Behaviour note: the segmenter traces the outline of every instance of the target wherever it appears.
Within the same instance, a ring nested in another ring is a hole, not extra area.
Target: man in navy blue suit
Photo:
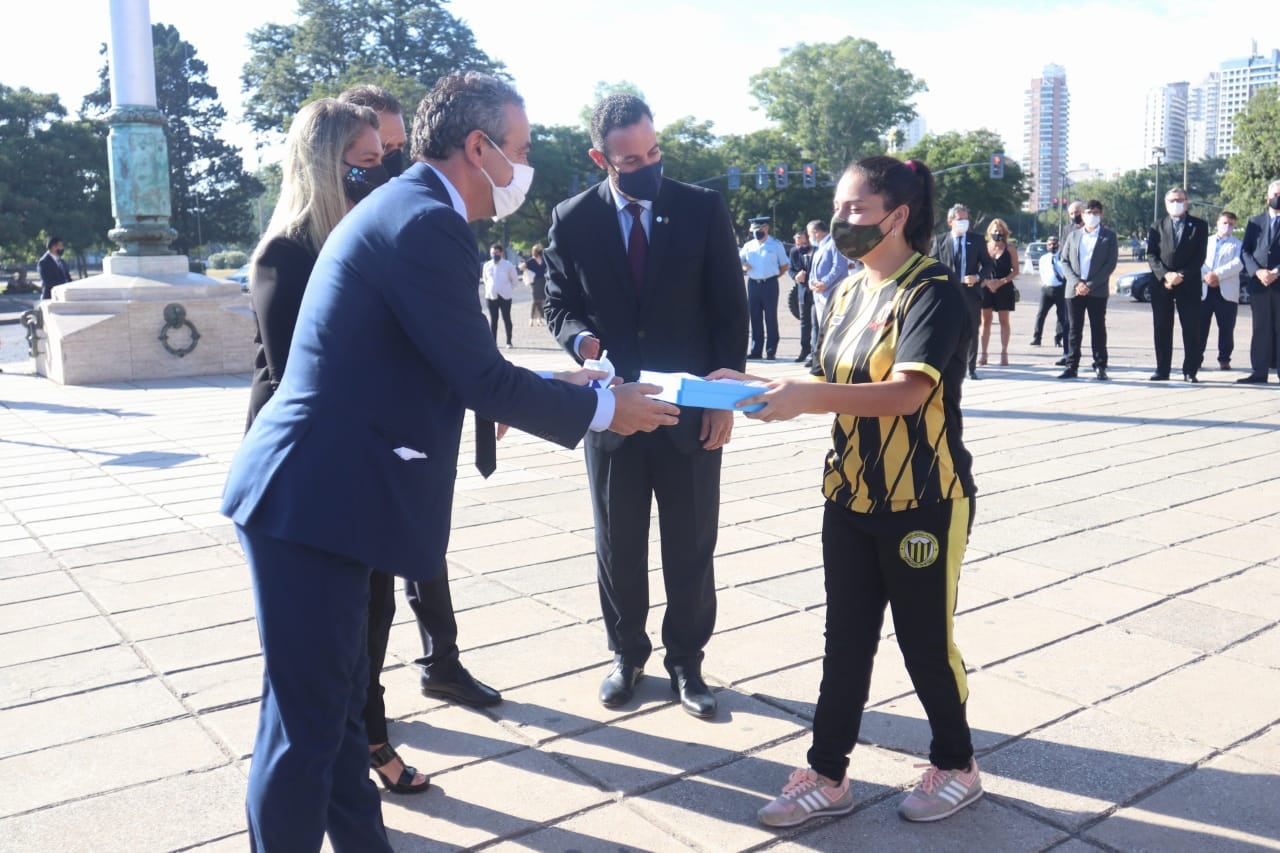
[[[327,831],[335,851],[391,851],[381,817],[379,796],[368,775],[369,759],[362,714],[368,677],[366,623],[370,569],[426,581],[444,565],[464,408],[486,419],[477,433],[477,458],[493,443],[492,421],[501,421],[569,448],[592,429],[628,434],[677,423],[678,409],[647,397],[659,388],[635,384],[596,390],[540,377],[501,358],[475,298],[481,260],[468,221],[515,212],[531,182],[529,125],[521,97],[506,82],[470,72],[441,79],[418,107],[413,130],[414,165],[352,210],[324,243],[302,302],[286,373],[273,399],[260,411],[231,466],[221,510],[234,520],[252,574],[265,669],[264,686],[247,801],[251,848],[258,851],[317,851]],[[562,375],[586,383],[584,372]]]

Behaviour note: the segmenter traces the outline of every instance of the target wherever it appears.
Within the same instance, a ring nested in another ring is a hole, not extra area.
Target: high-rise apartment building
[[[1280,85],[1280,50],[1272,50],[1269,55],[1259,55],[1255,49],[1250,57],[1221,62],[1219,74],[1216,145],[1216,156],[1225,157],[1237,153],[1238,149],[1233,140],[1236,115],[1256,92],[1263,88]]]
[[[1067,166],[1068,146],[1069,100],[1065,70],[1062,66],[1052,64],[1045,66],[1041,76],[1032,80],[1029,88],[1025,93],[1024,155],[1022,159],[1023,171],[1029,175],[1029,197],[1026,209],[1037,212],[1050,208],[1052,199],[1058,196]]]
[[[1191,87],[1188,93],[1187,112],[1187,158],[1194,162],[1217,156],[1218,105],[1219,97],[1219,72],[1210,72],[1198,85]]]
[[[1161,158],[1166,162],[1180,162],[1186,158],[1188,93],[1190,88],[1188,82],[1177,82],[1153,88],[1147,92],[1143,143],[1144,157],[1149,162],[1154,156],[1154,152],[1159,148]]]

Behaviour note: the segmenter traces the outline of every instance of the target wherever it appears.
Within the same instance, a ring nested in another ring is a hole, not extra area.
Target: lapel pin
[[[654,220],[658,223],[663,223],[664,221],[664,217],[660,216],[656,216]]]

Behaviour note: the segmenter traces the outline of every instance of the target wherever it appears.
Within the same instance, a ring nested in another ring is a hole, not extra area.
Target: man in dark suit
[[[61,258],[64,250],[64,243],[61,237],[53,236],[47,242],[47,250],[38,261],[38,272],[41,278],[42,286],[41,299],[51,299],[53,287],[70,282],[71,278],[68,266]]]
[[[794,362],[803,363],[809,360],[812,334],[813,316],[813,292],[808,286],[808,279],[815,247],[811,243],[807,231],[803,230],[794,234],[794,245],[789,255],[789,271],[795,283],[795,295],[800,321],[800,340],[801,350]]]
[[[1087,313],[1090,327],[1093,364],[1097,380],[1108,380],[1106,369],[1108,360],[1105,318],[1110,291],[1110,278],[1118,262],[1118,241],[1114,231],[1102,225],[1103,205],[1098,199],[1087,201],[1083,215],[1083,226],[1074,230],[1068,235],[1061,256],[1063,272],[1067,280],[1065,296],[1069,311],[1069,352],[1065,368],[1058,379],[1076,379],[1081,358],[1084,319]]]
[[[1271,370],[1280,366],[1280,180],[1270,182],[1267,191],[1267,208],[1261,215],[1251,218],[1246,228],[1241,248],[1245,284],[1250,297],[1252,320],[1252,340],[1250,350],[1251,373],[1236,382],[1266,384]]]
[[[1156,369],[1150,381],[1167,381],[1170,377],[1175,306],[1181,330],[1184,350],[1182,372],[1187,381],[1196,382],[1203,351],[1199,316],[1202,285],[1202,268],[1206,255],[1209,232],[1205,220],[1189,215],[1186,191],[1180,187],[1173,187],[1166,193],[1165,203],[1168,214],[1148,231],[1148,263],[1157,280],[1151,291]]]
[[[576,359],[595,358],[604,350],[621,378],[635,379],[642,369],[706,374],[720,367],[743,368],[746,349],[747,308],[735,241],[725,203],[718,193],[663,178],[661,155],[649,107],[638,97],[618,94],[604,99],[592,113],[590,159],[609,176],[597,186],[560,204],[553,213],[548,250],[547,320],[550,331]],[[721,449],[731,436],[733,412],[684,408],[676,425],[640,437],[587,436],[585,453],[595,520],[600,596],[613,667],[598,694],[606,708],[627,703],[653,647],[645,628],[648,606],[648,536],[651,503],[657,499],[667,606],[662,629],[666,669],[686,711],[700,717],[713,716],[717,703],[700,674],[704,647],[713,632],[716,604],[712,559],[717,537]]]
[[[389,851],[378,796],[368,776],[370,762],[362,716],[368,678],[366,621],[371,567],[412,580],[428,580],[445,562],[464,406],[489,420],[477,421],[477,463],[485,473],[493,468],[493,419],[570,447],[590,428],[633,432],[676,422],[677,409],[642,395],[658,388],[634,385],[595,390],[545,379],[503,360],[474,298],[481,263],[468,221],[511,214],[518,206],[531,181],[529,125],[520,96],[506,82],[472,72],[442,78],[422,102],[414,124],[415,165],[354,208],[327,239],[305,290],[283,380],[271,401],[259,413],[231,465],[221,510],[234,520],[252,575],[266,675],[246,807],[253,850],[319,851],[326,832],[335,850]]]
[[[984,277],[983,271],[992,263],[981,235],[969,231],[969,211],[964,204],[956,204],[949,210],[947,220],[950,231],[936,237],[930,254],[951,269],[967,298],[966,307],[969,312],[974,332],[970,340],[968,360],[968,374],[971,379],[979,379],[976,371],[979,334],[978,330],[981,317],[981,281]]]

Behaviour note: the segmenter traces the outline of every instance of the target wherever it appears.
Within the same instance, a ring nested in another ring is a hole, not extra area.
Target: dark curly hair
[[[608,134],[617,129],[628,127],[646,117],[652,121],[653,117],[649,107],[641,98],[632,94],[618,93],[606,97],[593,109],[590,125],[590,133],[593,147],[607,156],[606,141]]]

